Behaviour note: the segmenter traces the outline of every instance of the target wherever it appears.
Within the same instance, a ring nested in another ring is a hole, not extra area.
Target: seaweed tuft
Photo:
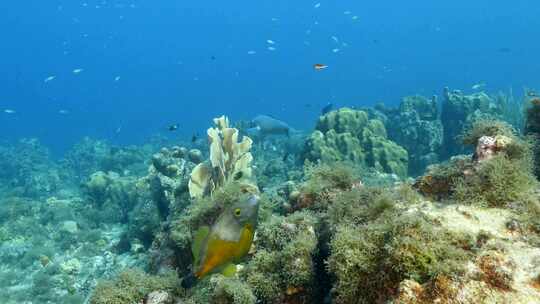
[[[418,214],[399,215],[395,214],[382,216],[377,220],[361,226],[341,225],[337,230],[331,242],[331,254],[328,260],[328,269],[335,277],[333,295],[336,303],[372,303],[389,299],[397,293],[400,282],[404,280],[413,280],[421,284],[428,283],[442,275],[452,278],[463,273],[466,260],[470,260],[472,254],[463,248],[462,244],[469,239],[465,236],[449,232]]]
[[[153,291],[158,290],[170,292],[174,294],[180,294],[179,285],[180,287],[180,281],[175,272],[157,276],[149,275],[142,271],[137,269],[127,269],[120,273],[117,277],[112,280],[99,282],[94,291],[89,301],[90,304],[114,304],[137,303],[144,299],[147,294]]]

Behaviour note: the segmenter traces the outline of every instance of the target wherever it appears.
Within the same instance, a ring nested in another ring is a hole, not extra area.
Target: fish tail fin
[[[194,286],[197,282],[197,277],[192,273],[191,273],[187,275],[182,279],[181,285],[183,288],[188,289]]]

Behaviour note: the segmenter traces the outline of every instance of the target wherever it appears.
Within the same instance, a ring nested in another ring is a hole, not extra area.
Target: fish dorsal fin
[[[194,235],[192,246],[192,252],[194,260],[194,265],[198,265],[200,256],[200,254],[204,241],[208,235],[210,231],[210,227],[208,226],[200,226],[196,231]]]
[[[235,276],[237,268],[235,264],[233,263],[228,263],[223,269],[221,272],[225,277],[231,277]]]

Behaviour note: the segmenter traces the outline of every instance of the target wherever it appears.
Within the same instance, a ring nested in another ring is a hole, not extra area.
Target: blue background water
[[[189,138],[193,132],[204,130],[215,115],[226,114],[233,119],[248,119],[258,113],[267,113],[285,120],[298,129],[310,129],[322,106],[329,102],[342,106],[371,105],[379,101],[395,105],[402,96],[419,93],[426,95],[438,94],[444,86],[468,89],[475,83],[486,82],[488,90],[507,90],[511,87],[519,93],[522,86],[540,87],[540,2],[529,0],[504,1],[500,0],[408,1],[320,1],[320,7],[315,8],[316,1],[265,0],[253,1],[148,0],[144,1],[118,1],[32,0],[28,1],[2,1],[0,5],[0,70],[0,139],[8,141],[23,137],[38,137],[56,152],[61,152],[84,136],[108,138],[117,143],[138,143],[159,132],[169,135],[164,129],[168,124],[179,122],[183,129],[173,136]],[[328,64],[330,68],[317,72],[312,69],[314,63]],[[275,41],[275,51],[267,51],[268,39]],[[43,81],[52,74],[57,78],[48,82]],[[4,113],[4,109],[16,110],[15,114]],[[85,69],[74,75],[73,69]]]

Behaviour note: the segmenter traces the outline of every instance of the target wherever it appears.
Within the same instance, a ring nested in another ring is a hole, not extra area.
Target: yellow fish
[[[252,244],[256,227],[257,221],[259,202],[259,197],[253,195],[245,197],[228,208],[221,214],[215,222],[212,227],[206,226],[200,227],[195,234],[192,244],[192,251],[194,260],[192,273],[185,277],[182,282],[183,288],[190,288],[200,279],[209,274],[221,271],[226,275],[234,274],[235,266],[233,263],[242,259],[248,252]]]

